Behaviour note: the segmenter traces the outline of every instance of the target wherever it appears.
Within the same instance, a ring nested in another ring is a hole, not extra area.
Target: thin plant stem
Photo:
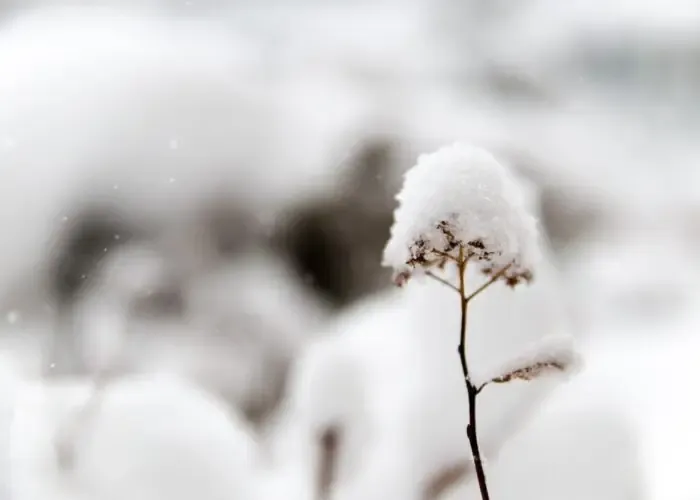
[[[460,303],[461,311],[460,338],[460,342],[458,346],[458,351],[465,383],[467,389],[469,406],[469,422],[466,430],[471,450],[482,500],[490,500],[489,493],[487,487],[485,474],[477,437],[476,406],[476,401],[479,390],[471,383],[466,357],[466,336],[467,316],[469,300],[465,300],[464,296],[466,285],[466,277],[467,263],[468,259],[464,257],[464,253],[461,247],[458,262]]]
[[[460,291],[458,287],[451,283],[447,280],[441,277],[430,271],[426,271],[425,274],[432,279],[433,279],[446,286],[457,292],[459,292]]]

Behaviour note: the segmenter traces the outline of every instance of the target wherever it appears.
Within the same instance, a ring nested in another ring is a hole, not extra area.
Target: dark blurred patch
[[[349,300],[350,296],[348,271],[352,268],[350,250],[343,243],[343,237],[338,227],[340,213],[323,213],[319,210],[313,208],[298,215],[289,227],[289,234],[284,246],[288,249],[294,264],[305,282],[339,306]]]
[[[484,76],[485,91],[497,94],[500,97],[528,103],[554,105],[557,101],[556,96],[553,91],[545,86],[533,76],[514,70],[504,67],[492,66],[485,69]]]
[[[225,258],[230,258],[235,256],[251,243],[259,242],[261,230],[257,222],[248,211],[244,210],[227,200],[216,200],[206,209],[205,221],[210,239],[209,243],[216,255]]]
[[[182,289],[175,283],[169,283],[141,298],[132,304],[131,311],[134,315],[154,318],[155,317],[178,317],[182,316],[186,308],[185,300]]]
[[[326,500],[331,498],[334,484],[336,480],[341,444],[341,429],[336,426],[332,426],[325,429],[318,438],[319,448],[319,462],[317,468],[318,472],[316,492],[316,498],[319,500]]]
[[[136,231],[111,211],[92,207],[83,210],[69,220],[68,225],[58,237],[58,242],[50,256],[50,264],[48,276],[49,289],[58,307],[54,336],[47,348],[44,376],[55,377],[70,374],[85,373],[86,367],[82,354],[82,348],[75,325],[74,306],[80,295],[86,289],[102,261],[119,246],[135,239]]]
[[[53,263],[50,273],[50,282],[51,290],[55,295],[60,305],[72,302],[88,281],[102,260],[112,251],[119,246],[134,240],[136,233],[135,229],[125,222],[111,211],[98,209],[92,209],[85,211],[75,219],[74,223],[69,226],[67,233],[59,244],[59,249],[53,259]]]
[[[381,253],[388,236],[392,218],[392,201],[384,182],[385,175],[393,160],[393,147],[389,141],[378,140],[366,143],[352,162],[352,175],[342,193],[337,198],[311,206],[307,206],[290,215],[276,238],[275,244],[285,253],[289,255],[294,266],[305,281],[336,306],[343,306],[388,283],[389,275],[381,266]]]
[[[424,488],[422,498],[424,500],[436,500],[444,497],[450,489],[454,488],[460,481],[470,473],[472,465],[467,462],[462,463],[456,463],[451,466],[446,466],[442,469],[436,472],[427,482]]]
[[[583,190],[570,186],[563,185],[553,180],[547,173],[552,167],[545,167],[535,158],[521,151],[506,148],[500,152],[520,174],[534,183],[539,191],[539,211],[541,215],[541,222],[547,238],[556,252],[576,243],[599,227],[605,212],[605,207],[596,205],[591,196],[587,196]]]
[[[287,377],[290,364],[290,360],[282,357],[271,356],[265,359],[266,366],[265,375],[265,379],[266,383],[265,390],[258,392],[254,397],[242,402],[240,409],[248,422],[256,428],[261,428],[268,422],[268,418],[274,413],[286,393],[287,385]],[[229,395],[224,394],[225,398]]]
[[[555,250],[561,249],[576,243],[595,230],[604,215],[596,207],[587,205],[579,200],[575,200],[571,195],[564,190],[555,188],[543,188],[541,197],[542,222],[549,236],[551,243]]]

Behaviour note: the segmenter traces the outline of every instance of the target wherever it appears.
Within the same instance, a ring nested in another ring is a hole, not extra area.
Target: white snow
[[[697,403],[698,251],[696,74],[698,12],[695,0],[533,2],[410,2],[253,2],[221,0],[103,0],[97,3],[56,0],[0,0],[0,230],[8,242],[0,247],[0,499],[77,500],[188,498],[313,499],[320,432],[336,426],[342,431],[335,500],[416,499],[436,472],[470,459],[464,431],[466,403],[457,356],[458,298],[439,284],[418,279],[409,288],[366,299],[328,328],[318,327],[324,311],[286,272],[286,264],[261,253],[232,263],[192,266],[198,218],[191,214],[213,194],[238,200],[261,219],[273,220],[292,204],[318,197],[334,199],[344,181],[345,161],[377,133],[395,147],[393,171],[402,173],[418,154],[457,140],[479,143],[562,198],[562,210],[590,211],[594,226],[567,217],[578,239],[564,249],[566,275],[559,286],[548,254],[538,266],[531,287],[494,287],[470,304],[468,355],[472,376],[484,380],[537,357],[545,337],[566,335],[572,328],[562,302],[574,296],[580,328],[597,338],[584,349],[585,367],[563,385],[557,376],[491,386],[480,395],[478,415],[493,499],[686,500],[700,497],[694,455],[700,446]],[[33,380],[40,370],[43,339],[52,330],[52,311],[43,292],[45,258],[85,205],[104,203],[130,221],[185,230],[169,244],[186,278],[186,319],[149,322],[132,317],[128,301],[159,278],[145,269],[128,276],[119,269],[107,289],[94,287],[76,310],[88,336],[82,346],[93,366],[110,365],[123,347],[129,370],[178,373],[190,382],[154,380],[151,375],[116,382],[79,445],[89,460],[68,477],[56,470],[47,437],[89,394],[90,380],[46,384]],[[458,196],[458,184],[418,175],[421,210],[404,219],[434,229],[424,216],[470,206],[479,198]],[[287,362],[296,362],[285,400],[259,449],[240,407],[261,404]],[[435,15],[447,4],[474,17],[450,26],[462,31],[455,37]],[[464,482],[440,500],[479,499],[470,471]],[[498,243],[517,254],[516,242],[503,219],[485,229],[503,228]],[[410,253],[404,243],[390,253],[400,265]],[[485,279],[472,267],[467,277],[471,289]],[[426,228],[405,226],[404,242]],[[492,85],[493,68],[511,90]],[[430,188],[448,189],[453,196],[432,197]],[[511,197],[491,212],[510,209]],[[29,10],[41,4],[64,7]]]
[[[200,498],[210,500],[237,498],[254,498],[255,488],[256,445],[244,423],[220,403],[189,384],[170,377],[121,379],[108,386],[94,410],[77,430],[72,443],[73,462],[63,468],[57,458],[56,439],[60,430],[75,416],[90,395],[90,381],[55,384],[26,383],[21,389],[10,432],[10,462],[12,499],[25,500],[131,499],[144,500]]]
[[[406,173],[403,187],[397,196],[399,202],[391,232],[391,237],[384,251],[384,264],[400,272],[406,271],[426,261],[440,260],[439,253],[446,253],[456,257],[458,253],[457,244],[469,250],[478,259],[497,269],[513,264],[506,274],[515,275],[531,271],[538,258],[536,220],[526,211],[524,197],[512,174],[487,151],[465,144],[456,143],[431,154],[420,155],[416,165]]]
[[[40,282],[47,252],[67,227],[59,223],[68,221],[87,204],[105,207],[124,219],[141,224],[176,223],[216,195],[234,198],[254,212],[279,213],[300,200],[333,194],[339,170],[326,168],[339,162],[350,145],[348,135],[358,129],[366,114],[363,92],[332,73],[322,71],[306,77],[288,74],[269,76],[261,61],[260,48],[244,35],[231,33],[220,20],[196,17],[173,20],[159,12],[125,7],[66,5],[26,11],[5,21],[0,32],[0,94],[0,136],[11,138],[0,150],[4,173],[0,191],[0,232],[15,234],[14,243],[0,248],[0,261],[7,263],[0,272],[0,297],[27,283],[26,275]],[[21,232],[13,231],[20,211],[25,222]]]

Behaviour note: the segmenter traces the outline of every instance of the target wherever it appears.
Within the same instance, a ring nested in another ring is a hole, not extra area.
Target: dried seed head
[[[437,265],[443,266],[451,260],[456,261],[460,255],[483,266],[487,275],[508,267],[503,279],[512,286],[532,278],[532,269],[538,257],[537,222],[526,210],[524,194],[513,175],[486,151],[467,145],[455,144],[428,155],[421,156],[415,166],[406,173],[403,188],[397,196],[399,202],[391,235],[384,252],[384,265],[393,267],[404,283],[414,269]]]

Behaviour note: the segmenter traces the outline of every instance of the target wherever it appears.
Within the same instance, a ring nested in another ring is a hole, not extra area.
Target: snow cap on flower
[[[460,254],[479,264],[486,274],[500,273],[510,285],[532,278],[532,268],[539,257],[537,221],[528,211],[523,190],[511,172],[487,151],[467,144],[456,143],[429,154],[420,156],[416,165],[405,174],[403,187],[396,198],[400,203],[394,214],[394,220],[389,241],[385,247],[383,265],[395,269],[398,284],[408,278],[414,269],[444,263],[446,256],[457,258]]]

